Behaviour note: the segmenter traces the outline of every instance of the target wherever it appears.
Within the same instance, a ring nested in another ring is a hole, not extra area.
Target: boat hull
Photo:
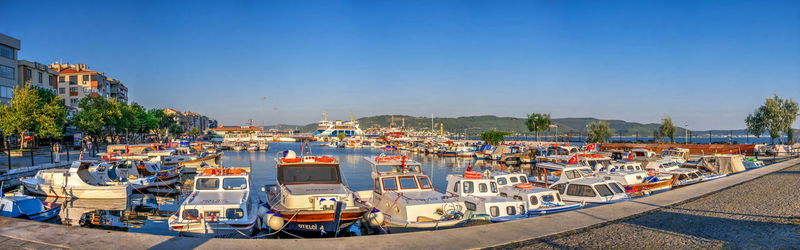
[[[286,210],[288,211],[275,211],[283,215],[284,225],[282,231],[310,236],[332,237],[338,233],[340,234],[348,229],[352,225],[361,218],[366,211],[345,211],[342,213],[338,228],[334,219],[334,212],[330,211],[320,212],[316,211],[312,212],[297,212]]]
[[[543,208],[539,208],[534,210],[530,210],[527,212],[528,216],[539,216],[543,215],[563,212],[578,209],[583,207],[583,204],[572,204],[570,205],[566,205],[553,207]]]
[[[88,187],[56,186],[44,184],[36,184],[24,181],[23,184],[26,190],[34,194],[44,196],[53,197],[74,198],[97,199],[126,199],[131,194],[132,190],[131,186],[126,185],[124,186],[104,186],[94,187],[96,186]]]

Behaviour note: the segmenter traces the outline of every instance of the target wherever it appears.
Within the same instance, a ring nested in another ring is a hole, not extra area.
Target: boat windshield
[[[293,184],[316,183],[320,183],[337,184],[341,182],[338,166],[336,165],[306,165],[302,166],[281,166],[278,170],[278,181],[282,184]]]
[[[595,173],[589,169],[579,169],[579,170],[581,173],[583,177],[589,177],[593,175]]]
[[[200,178],[196,180],[195,190],[215,190],[219,188],[219,179],[217,178]]]
[[[625,192],[619,184],[615,183],[610,183],[609,186],[613,189],[614,193],[618,193],[617,194],[621,193],[625,193]]]
[[[242,190],[247,189],[247,180],[244,178],[225,178],[223,181],[223,189],[228,190]]]

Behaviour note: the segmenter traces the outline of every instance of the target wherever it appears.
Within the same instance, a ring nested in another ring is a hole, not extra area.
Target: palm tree
[[[530,132],[536,132],[537,141],[540,141],[539,133],[549,128],[552,122],[549,114],[544,114],[532,113],[534,114],[529,114],[525,124]]]

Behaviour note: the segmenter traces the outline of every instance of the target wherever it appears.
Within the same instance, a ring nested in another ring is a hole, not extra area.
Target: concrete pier
[[[789,167],[800,163],[799,158],[737,174],[725,178],[693,185],[627,202],[601,206],[511,222],[443,230],[359,237],[314,239],[210,239],[174,237],[100,230],[41,223],[16,219],[0,217],[0,238],[2,246],[6,243],[37,248],[125,249],[184,249],[188,248],[217,249],[357,249],[369,248],[390,249],[455,249],[496,247],[518,242],[522,242],[615,221],[705,196],[719,191]]]

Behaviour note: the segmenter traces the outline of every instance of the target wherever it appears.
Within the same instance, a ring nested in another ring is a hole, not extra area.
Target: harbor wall
[[[47,246],[51,248],[110,249],[186,249],[190,248],[209,249],[334,249],[459,249],[493,247],[515,242],[525,241],[584,228],[637,215],[704,196],[715,192],[789,167],[800,163],[800,159],[793,159],[765,167],[736,174],[725,178],[684,187],[678,189],[625,202],[582,209],[556,214],[509,222],[442,230],[358,237],[311,239],[215,239],[178,237],[102,230],[42,223],[18,219],[0,217],[0,243],[4,246]]]

